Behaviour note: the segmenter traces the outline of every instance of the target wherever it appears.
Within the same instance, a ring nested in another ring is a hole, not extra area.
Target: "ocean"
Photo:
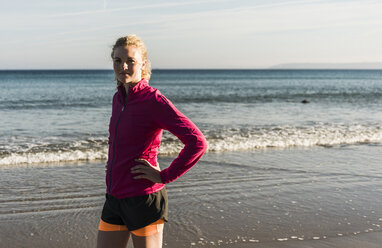
[[[381,232],[382,216],[382,70],[154,70],[149,85],[158,89],[202,130],[209,144],[208,150],[199,163],[183,177],[167,186],[170,199],[170,221],[166,227],[164,245],[168,247],[186,247],[209,246],[242,247],[246,244],[268,244],[350,237],[368,233]],[[80,247],[94,247],[97,224],[105,192],[104,167],[107,157],[108,124],[111,112],[111,101],[116,88],[113,71],[109,70],[36,70],[32,71],[0,71],[0,169],[1,173],[0,238],[9,247],[22,247],[23,241],[38,247],[66,247],[74,242]],[[183,146],[172,134],[165,130],[159,152],[159,163],[164,167],[168,166]],[[54,232],[65,233],[64,237],[55,237]],[[9,233],[15,233],[19,241],[15,242]],[[4,225],[11,222],[16,225]]]

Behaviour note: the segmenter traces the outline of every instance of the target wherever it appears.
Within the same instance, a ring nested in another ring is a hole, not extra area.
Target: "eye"
[[[114,63],[120,63],[122,61],[118,58],[116,58],[115,60],[114,58]]]
[[[132,59],[128,59],[128,62],[132,64],[135,64],[136,62],[136,61]]]

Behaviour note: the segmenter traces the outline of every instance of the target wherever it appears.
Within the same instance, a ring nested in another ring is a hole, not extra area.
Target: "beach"
[[[365,147],[297,149],[281,150],[276,149],[258,152],[212,153],[206,154],[196,167],[179,180],[167,186],[170,202],[169,222],[165,225],[164,247],[341,247],[380,247],[381,240],[382,211],[380,207],[382,203],[382,172],[379,165],[380,161],[381,147]],[[95,247],[97,228],[104,197],[104,163],[94,162],[90,163],[60,164],[47,166],[41,165],[1,168],[2,195],[1,214],[1,247]],[[165,165],[172,161],[172,157],[160,157],[159,164]],[[338,164],[346,165],[346,169],[338,170]]]
[[[382,218],[382,117],[380,109],[382,105],[382,71],[374,70],[154,70],[150,85],[158,89],[201,129],[209,144],[207,151],[198,163],[182,177],[166,186],[169,197],[169,222],[165,224],[164,247],[356,247],[369,248],[380,247]],[[37,71],[0,71],[0,127],[0,247],[95,247],[98,223],[105,197],[105,170],[108,148],[108,127],[115,85],[113,72],[109,70],[89,70]],[[164,131],[158,158],[161,169],[168,167],[184,146],[170,132]]]

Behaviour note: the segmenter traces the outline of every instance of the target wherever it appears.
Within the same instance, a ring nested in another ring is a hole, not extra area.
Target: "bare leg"
[[[116,248],[126,248],[130,236],[130,232],[128,231],[98,231],[97,244],[97,248],[107,248],[111,247]]]
[[[132,235],[133,242],[134,246],[134,248],[162,248],[163,234],[163,232],[164,224],[160,224],[159,226],[158,224],[158,231],[160,232],[151,235],[149,236],[137,236],[133,234]]]

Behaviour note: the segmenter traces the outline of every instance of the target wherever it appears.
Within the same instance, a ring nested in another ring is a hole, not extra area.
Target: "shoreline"
[[[353,147],[319,148],[216,153],[207,153],[195,167],[178,180],[166,186],[169,197],[169,221],[165,226],[163,247],[207,247],[248,248],[253,247],[276,248],[282,247],[299,248],[333,248],[377,248],[382,243],[381,180],[379,155],[381,151],[381,146],[351,146]],[[89,248],[95,246],[98,224],[104,200],[105,182],[104,162],[63,164],[59,166],[0,168],[0,178],[4,186],[1,192],[0,223],[0,247],[78,247]],[[174,157],[159,157],[159,162],[164,168],[171,163]]]
[[[75,211],[63,211],[47,213],[37,213],[30,217],[27,221],[21,216],[6,221],[0,217],[1,229],[0,235],[2,242],[1,247],[42,248],[55,247],[59,248],[74,247],[95,247],[96,243],[97,227],[101,208],[95,208],[86,213]],[[223,237],[215,238],[199,238],[195,240],[190,237],[190,241],[183,240],[178,240],[179,228],[176,220],[170,220],[165,226],[163,247],[205,247],[250,248],[254,247],[263,248],[361,248],[379,248],[382,243],[382,236],[380,231],[337,237],[330,237],[323,239],[296,240],[290,239],[286,241],[264,241],[252,239],[245,236],[237,236],[236,239],[224,239],[223,236],[229,236],[230,231],[226,229],[225,233],[219,233]],[[133,247],[131,241],[127,247]]]

